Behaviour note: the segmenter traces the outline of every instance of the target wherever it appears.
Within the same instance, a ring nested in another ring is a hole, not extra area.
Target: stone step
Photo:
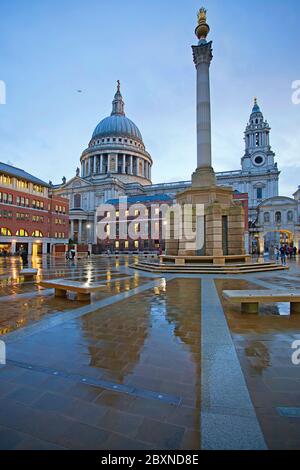
[[[275,271],[283,271],[289,268],[279,265],[270,263],[266,265],[259,263],[255,265],[245,266],[236,267],[232,266],[228,270],[229,266],[222,266],[218,267],[214,265],[205,266],[173,265],[162,265],[147,263],[140,263],[136,265],[131,265],[132,268],[148,272],[159,273],[174,273],[178,274],[182,273],[187,274],[240,274],[255,273]]]

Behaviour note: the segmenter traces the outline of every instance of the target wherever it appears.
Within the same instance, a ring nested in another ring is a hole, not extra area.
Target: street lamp
[[[87,241],[89,244],[90,240],[90,231],[91,225],[89,224],[86,225],[87,231]]]

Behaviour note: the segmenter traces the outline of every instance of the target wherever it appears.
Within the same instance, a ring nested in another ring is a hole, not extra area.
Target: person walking
[[[283,244],[280,248],[280,252],[281,262],[284,267],[286,264],[286,248]]]
[[[293,248],[293,255],[295,259],[297,254],[297,249],[295,245]]]
[[[26,250],[24,249],[22,249],[20,255],[23,263],[23,267],[28,266],[28,255]]]

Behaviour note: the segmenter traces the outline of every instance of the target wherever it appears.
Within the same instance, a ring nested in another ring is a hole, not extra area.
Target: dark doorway
[[[228,255],[228,217],[226,216],[222,216],[222,244],[223,254],[224,256]]]

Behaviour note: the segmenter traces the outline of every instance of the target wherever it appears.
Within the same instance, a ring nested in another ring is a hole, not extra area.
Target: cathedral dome
[[[117,91],[114,97],[112,104],[112,111],[111,115],[103,119],[97,126],[94,131],[92,136],[92,140],[101,137],[113,135],[116,136],[122,136],[137,139],[142,142],[143,142],[142,136],[138,128],[133,121],[126,117],[124,110],[124,102],[120,90],[120,82],[118,81]]]
[[[100,122],[96,127],[93,133],[87,148],[83,152],[80,159],[81,163],[81,176],[84,178],[103,178],[114,175],[124,183],[138,183],[143,185],[151,183],[151,175],[152,159],[145,147],[141,133],[135,123],[126,116],[124,110],[125,105],[120,90],[120,82],[118,81],[117,91],[114,96],[111,115],[104,118]]]
[[[104,136],[114,135],[119,136],[123,136],[135,139],[142,141],[142,136],[138,128],[133,121],[132,121],[124,115],[116,114],[117,115],[112,115],[105,118],[98,124],[93,133],[92,139],[100,138]]]

